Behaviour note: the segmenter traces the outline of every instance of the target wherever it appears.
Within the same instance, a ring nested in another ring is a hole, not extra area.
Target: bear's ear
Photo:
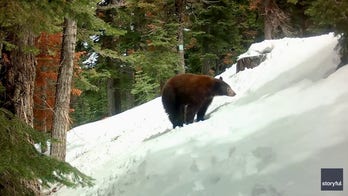
[[[222,79],[221,75],[219,79],[222,81],[223,81],[223,77]]]

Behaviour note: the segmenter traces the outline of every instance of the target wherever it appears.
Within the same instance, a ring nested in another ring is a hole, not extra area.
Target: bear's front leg
[[[197,112],[197,107],[193,107],[192,105],[186,105],[185,107],[184,118],[185,116],[184,120],[185,124],[189,124],[194,122],[194,118]]]
[[[213,99],[214,98],[208,98],[210,99],[205,100],[202,104],[199,110],[198,109],[197,117],[197,121],[203,121],[204,119],[205,114],[207,110]]]

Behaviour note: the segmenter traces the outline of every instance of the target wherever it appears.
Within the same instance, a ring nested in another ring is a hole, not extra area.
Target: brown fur
[[[186,74],[180,74],[173,77],[167,81],[163,88],[162,95],[162,101],[164,108],[168,115],[170,120],[172,123],[174,128],[177,126],[183,126],[184,123],[188,124],[193,122],[196,114],[197,114],[197,121],[204,120],[204,116],[206,112],[208,107],[211,103],[214,96],[221,95],[234,96],[235,94],[228,84],[223,81],[222,82],[222,78],[218,79],[208,76],[204,75]]]

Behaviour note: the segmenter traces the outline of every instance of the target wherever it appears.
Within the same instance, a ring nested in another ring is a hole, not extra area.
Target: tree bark
[[[178,31],[178,47],[179,59],[179,63],[178,72],[181,73],[185,73],[185,66],[184,47],[184,3],[185,5],[184,0],[176,0],[175,3],[176,9],[176,13],[178,17],[178,24],[179,22]]]
[[[206,57],[203,59],[202,67],[201,72],[201,73],[205,75],[209,75],[209,73],[211,66],[211,59],[210,59]]]
[[[264,35],[266,40],[270,40],[272,39],[273,31],[273,27],[274,29],[272,22],[273,18],[271,16],[272,9],[270,5],[271,1],[272,0],[264,0],[263,4],[264,14]]]
[[[203,37],[203,41],[202,45],[203,49],[203,57],[202,62],[201,73],[205,75],[208,75],[209,71],[211,68],[211,64],[212,59],[211,58],[208,54],[211,52],[210,49],[210,41],[207,37]],[[208,35],[210,34],[211,30],[209,26],[210,25],[205,25],[207,26],[203,26],[203,31]]]
[[[107,95],[108,101],[109,115],[111,116],[117,114],[121,112],[121,96],[120,87],[120,83],[119,79],[109,78],[107,82]]]
[[[3,55],[6,55],[8,59],[4,61],[3,66],[6,73],[3,82],[6,89],[6,100],[5,107],[15,114],[21,119],[33,128],[33,121],[34,117],[33,113],[34,99],[33,101],[34,90],[34,86],[36,74],[36,62],[34,53],[30,50],[34,48],[34,42],[35,38],[33,33],[28,30],[22,29],[20,36],[13,35],[14,43],[17,47],[11,51]]]
[[[280,9],[275,0],[262,0],[260,6],[259,11],[264,18],[264,33],[265,39],[273,39],[282,36],[289,36],[293,35],[292,28],[290,24],[290,18],[287,13]]]
[[[35,36],[33,32],[23,27],[18,27],[18,33],[14,34],[8,33],[7,39],[16,47],[10,51],[3,48],[2,44],[0,48],[1,60],[1,72],[5,72],[0,77],[6,90],[4,94],[4,104],[0,107],[4,107],[12,112],[24,122],[33,128],[34,114],[33,116],[34,98],[33,100],[36,74],[36,62],[35,55],[33,51],[35,42]],[[29,180],[19,179],[20,184],[26,186],[29,190],[30,194],[40,195],[40,188],[38,180]],[[17,186],[11,185],[11,181],[5,189],[10,189]],[[2,177],[5,179],[6,175]]]
[[[264,22],[264,32],[265,40],[270,40],[272,39],[273,31],[273,26],[271,21],[269,20],[273,20],[271,18],[267,17],[265,17]]]
[[[70,123],[69,116],[71,89],[73,73],[74,58],[76,42],[77,26],[76,21],[69,18],[65,18],[63,41],[61,55],[61,65],[59,71],[57,84],[56,95],[52,135],[51,152],[51,156],[60,160],[65,160],[66,152],[66,134],[70,127]]]

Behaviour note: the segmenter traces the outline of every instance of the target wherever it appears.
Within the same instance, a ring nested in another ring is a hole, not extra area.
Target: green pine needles
[[[62,184],[70,187],[83,186],[91,186],[93,185],[91,177],[87,176],[66,162],[62,162],[40,153],[34,147],[33,143],[45,143],[49,137],[43,133],[37,131],[27,125],[7,110],[0,108],[0,191],[0,195],[27,195],[34,194],[32,190],[22,182],[27,181],[38,181],[43,188],[48,188],[55,184]]]
[[[141,104],[151,100],[155,98],[158,94],[159,84],[154,82],[153,83],[153,78],[152,78],[147,74],[141,70],[140,70],[136,72],[135,77],[135,82],[132,90],[131,91],[132,94],[135,95],[135,99],[136,103]]]

